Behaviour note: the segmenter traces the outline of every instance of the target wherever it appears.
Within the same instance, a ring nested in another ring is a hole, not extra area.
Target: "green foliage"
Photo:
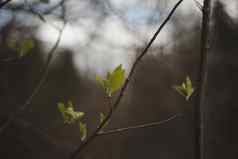
[[[81,139],[82,141],[86,139],[87,135],[87,128],[86,124],[82,123],[82,121],[81,121],[85,114],[83,113],[85,112],[75,111],[74,108],[73,103],[70,101],[68,101],[67,105],[61,102],[58,103],[58,109],[60,113],[61,113],[64,120],[64,123],[69,124],[74,124],[78,123],[79,124],[80,132]]]
[[[79,122],[79,126],[80,130],[81,141],[84,141],[86,139],[87,135],[87,125],[81,122]]]
[[[174,86],[174,89],[180,94],[188,101],[194,92],[195,89],[193,87],[192,82],[189,77],[190,76],[187,76],[185,82],[184,82],[180,85],[178,85]]]
[[[112,96],[112,94],[121,88],[125,80],[125,70],[123,69],[121,63],[119,66],[115,68],[112,72],[108,72],[106,77],[104,80],[102,77],[98,76],[96,76],[96,80],[103,88],[108,96]]]
[[[59,104],[58,102],[58,109],[62,115],[63,119],[64,119],[64,123],[69,124],[73,124],[79,121],[83,118],[84,114],[84,112],[80,112],[74,111],[74,109],[73,105],[71,101],[68,101],[67,105],[64,105],[66,104],[60,102]]]
[[[20,57],[22,57],[28,54],[35,46],[34,41],[30,39],[26,39],[21,41],[20,42],[14,39],[15,40],[12,40],[8,41],[8,47],[14,50],[18,53]]]

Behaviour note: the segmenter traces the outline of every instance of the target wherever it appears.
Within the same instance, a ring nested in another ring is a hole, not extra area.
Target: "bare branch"
[[[97,137],[97,135],[102,129],[106,122],[107,123],[109,121],[113,114],[113,113],[117,108],[120,103],[122,98],[123,98],[125,91],[133,74],[134,74],[136,68],[140,61],[146,54],[156,38],[161,31],[171,18],[172,16],[175,12],[178,7],[183,1],[184,0],[179,0],[175,5],[170,12],[167,17],[159,27],[149,42],[145,47],[143,50],[136,59],[136,60],[133,65],[125,82],[121,90],[120,91],[119,95],[113,105],[113,107],[110,111],[106,117],[102,122],[86,140],[71,154],[70,159],[72,159],[76,158],[79,153],[92,141]]]
[[[0,133],[1,133],[9,126],[12,121],[16,118],[17,114],[21,113],[22,111],[26,109],[28,105],[30,105],[33,99],[39,92],[41,88],[45,82],[48,75],[49,69],[49,67],[51,63],[53,56],[60,43],[63,31],[66,24],[65,22],[64,25],[62,29],[61,29],[59,33],[58,38],[55,44],[49,52],[48,55],[48,59],[47,57],[46,63],[43,67],[42,70],[42,74],[41,78],[38,83],[36,87],[35,87],[30,95],[22,106],[21,106],[13,112],[11,113],[9,117],[6,121],[6,122],[1,125],[0,129]]]
[[[180,116],[177,114],[175,115],[174,115],[167,119],[161,121],[153,122],[146,124],[139,125],[133,126],[123,128],[113,129],[115,130],[104,131],[98,132],[97,135],[100,136],[115,134],[117,134],[129,131],[130,130],[140,129],[145,128],[157,127],[158,126],[166,123]]]
[[[198,9],[202,12],[203,12],[203,6],[198,0],[194,0],[195,3]]]
[[[201,40],[200,60],[199,69],[198,82],[199,84],[197,89],[198,95],[196,104],[195,117],[196,127],[195,125],[196,131],[195,138],[196,152],[198,153],[194,154],[199,158],[203,158],[204,154],[204,125],[205,121],[204,116],[204,106],[203,108],[204,103],[205,95],[206,97],[205,89],[207,82],[207,73],[208,75],[207,68],[207,58],[210,46],[210,38],[209,40],[211,21],[212,12],[211,10],[212,0],[204,0],[203,5],[203,17],[202,21]]]
[[[10,2],[12,0],[6,0],[0,3],[0,10],[2,8]]]

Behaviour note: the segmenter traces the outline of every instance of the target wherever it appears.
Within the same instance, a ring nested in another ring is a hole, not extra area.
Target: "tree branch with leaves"
[[[79,111],[75,111],[72,103],[68,101],[68,104],[58,103],[58,108],[62,115],[65,123],[70,124],[78,124],[79,126],[81,137],[81,143],[78,148],[72,152],[69,158],[71,159],[75,159],[96,137],[104,135],[108,135],[136,129],[153,127],[160,125],[176,118],[181,115],[176,114],[169,118],[165,120],[146,124],[138,125],[125,128],[121,128],[104,132],[103,129],[110,120],[116,110],[120,104],[132,77],[135,72],[137,67],[140,63],[140,62],[146,54],[161,31],[166,25],[169,21],[176,10],[183,1],[184,0],[179,0],[174,6],[171,10],[166,18],[158,28],[156,32],[155,32],[153,36],[136,59],[132,66],[131,70],[129,72],[128,76],[124,75],[126,71],[121,64],[112,71],[107,73],[106,77],[96,76],[96,80],[103,89],[107,97],[109,110],[108,114],[104,115],[103,113],[100,113],[100,123],[91,134],[87,135],[87,128],[86,123],[82,123],[82,119],[85,115],[84,113]],[[187,77],[185,82],[180,86],[176,86],[174,87],[178,92],[184,96],[186,100],[189,100],[194,91],[191,80]],[[112,97],[116,91],[120,91],[118,95],[114,102],[112,102]]]

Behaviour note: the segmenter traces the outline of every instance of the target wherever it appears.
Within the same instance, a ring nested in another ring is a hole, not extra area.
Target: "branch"
[[[179,0],[175,5],[170,12],[167,17],[159,27],[149,42],[145,47],[143,50],[136,59],[136,60],[133,65],[125,82],[123,86],[120,91],[119,95],[114,103],[112,108],[106,117],[93,133],[77,148],[76,149],[70,156],[70,159],[72,159],[76,158],[79,153],[92,141],[94,140],[97,135],[102,129],[105,123],[107,123],[110,119],[112,117],[113,113],[117,108],[120,103],[122,98],[131,78],[134,73],[137,66],[142,59],[146,54],[156,38],[161,31],[168,22],[172,16],[175,12],[178,7],[183,1],[184,0]]]
[[[213,1],[211,0],[204,0],[203,5],[203,17],[202,22],[201,41],[200,62],[198,78],[198,84],[199,82],[198,91],[198,95],[197,99],[198,101],[194,103],[198,103],[197,104],[194,116],[195,116],[195,120],[196,124],[195,123],[196,132],[195,136],[196,154],[197,158],[203,158],[204,154],[204,125],[205,121],[204,116],[204,110],[203,103],[204,105],[205,94],[206,90],[205,89],[207,82],[207,76],[208,72],[206,68],[207,66],[207,54],[209,50],[210,46],[210,41],[209,37],[210,33],[211,19],[212,13],[211,8]]]
[[[195,3],[198,9],[202,12],[203,12],[203,6],[198,0],[194,0]]]
[[[0,10],[2,8],[10,2],[12,0],[5,0],[5,1],[0,3]]]
[[[61,28],[60,28],[47,20],[42,13],[41,13],[33,8],[31,7],[33,6],[29,5],[29,12],[37,16],[42,22],[47,23],[54,28],[60,32]]]
[[[39,12],[33,9],[31,5],[29,4],[28,3],[28,1],[24,2],[27,4],[24,5],[28,5],[29,8],[29,10],[28,8],[29,12],[37,16],[43,23],[47,23],[60,32],[62,32],[62,28],[59,27],[49,22],[44,16],[45,15],[43,15]],[[8,58],[0,59],[0,62],[10,62],[15,61],[19,59],[19,57],[10,57]]]
[[[35,87],[30,95],[26,100],[25,103],[13,112],[11,113],[9,117],[6,121],[5,124],[4,122],[0,128],[0,134],[5,130],[16,117],[20,112],[26,109],[28,105],[30,105],[33,99],[39,92],[41,88],[46,80],[47,76],[48,76],[49,68],[50,65],[54,54],[60,43],[63,31],[66,24],[64,22],[64,25],[62,29],[60,30],[58,38],[55,44],[49,52],[48,59],[47,57],[46,63],[42,68],[42,74],[41,78],[38,83],[36,87]]]
[[[166,123],[180,116],[181,115],[175,114],[177,115],[174,115],[167,119],[161,121],[153,122],[146,124],[139,125],[133,126],[122,128],[112,130],[106,131],[102,131],[97,133],[98,136],[102,136],[106,135],[115,134],[126,132],[130,130],[138,129],[147,128],[155,127]]]

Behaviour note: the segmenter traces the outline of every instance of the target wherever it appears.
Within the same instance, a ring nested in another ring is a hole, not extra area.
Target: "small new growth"
[[[79,124],[80,132],[81,139],[82,141],[86,139],[87,135],[87,128],[86,124],[85,124],[81,121],[85,114],[84,112],[76,111],[74,109],[73,103],[70,101],[68,101],[67,105],[63,103],[62,102],[58,103],[58,109],[62,115],[64,122],[64,123],[69,124]]]
[[[194,92],[195,88],[193,87],[192,82],[189,77],[190,76],[187,76],[185,82],[181,82],[183,83],[180,85],[175,85],[174,88],[177,92],[181,95],[188,101]]]
[[[108,72],[106,77],[104,80],[102,77],[98,76],[96,76],[96,80],[102,87],[105,91],[107,95],[107,96],[111,97],[113,93],[117,91],[121,88],[124,83],[125,79],[125,70],[123,69],[121,63],[119,66],[115,68],[112,72]]]

